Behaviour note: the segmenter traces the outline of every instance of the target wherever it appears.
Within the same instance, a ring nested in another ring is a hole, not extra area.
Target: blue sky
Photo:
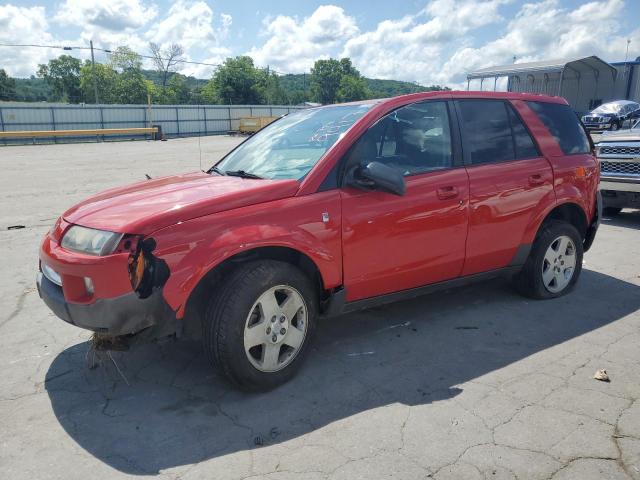
[[[349,56],[361,73],[373,77],[461,86],[468,71],[487,66],[512,62],[514,55],[518,62],[596,54],[609,61],[624,60],[627,39],[631,39],[629,58],[640,57],[640,0],[426,0],[392,1],[368,0],[321,2],[284,0],[267,2],[255,0],[229,1],[180,0],[176,2],[153,0],[29,0],[0,4],[0,43],[22,43],[86,45],[91,38],[96,45],[110,49],[124,45],[147,55],[150,40],[165,46],[174,42],[183,45],[189,60],[219,63],[229,56],[250,54],[257,64],[282,72],[304,72],[319,58]],[[37,64],[61,54],[61,50],[28,48],[16,49],[0,47],[0,67],[17,76],[27,76],[35,71]],[[183,73],[206,77],[212,74],[212,66],[183,65]],[[86,51],[73,51],[74,55],[86,58]],[[106,54],[98,54],[98,61],[107,61]]]

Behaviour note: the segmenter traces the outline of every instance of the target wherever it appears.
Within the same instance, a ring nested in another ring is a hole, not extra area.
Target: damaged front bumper
[[[64,249],[49,233],[43,240],[40,251],[40,270],[37,276],[37,288],[40,296],[56,316],[68,323],[100,334],[104,337],[126,338],[128,343],[136,343],[140,340],[150,340],[179,333],[183,322],[177,319],[175,313],[167,303],[163,294],[163,286],[169,274],[165,262],[154,258],[151,251],[155,243],[146,243],[143,248],[151,247],[146,253],[143,282],[144,290],[134,291],[129,276],[129,266],[130,253],[124,251],[101,257]]]
[[[113,298],[99,299],[92,303],[86,304],[77,304],[66,301],[61,287],[57,285],[39,272],[37,278],[37,288],[40,296],[55,315],[66,322],[79,327],[110,336],[120,336],[133,335],[145,331],[145,337],[158,338],[176,333],[178,326],[181,322],[177,321],[175,315],[164,299],[160,289],[155,290],[151,295],[143,299],[138,297],[134,292]]]

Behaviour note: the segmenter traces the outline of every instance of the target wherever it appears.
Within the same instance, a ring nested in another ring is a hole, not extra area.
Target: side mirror
[[[383,190],[400,196],[404,195],[406,191],[406,185],[404,177],[401,172],[393,168],[378,162],[374,161],[369,163],[365,166],[360,166],[354,170],[351,183],[354,187],[368,190],[375,189]]]

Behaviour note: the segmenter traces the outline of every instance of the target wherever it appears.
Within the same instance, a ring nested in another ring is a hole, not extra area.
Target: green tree
[[[120,73],[128,71],[136,71],[141,72],[142,64],[142,57],[137,53],[126,47],[119,47],[110,55],[110,64],[112,68]]]
[[[326,104],[335,103],[337,99],[337,94],[343,75],[343,67],[340,61],[333,59],[317,60],[311,70],[311,86],[313,93],[315,99],[321,103]]]
[[[4,69],[0,69],[0,100],[6,100],[4,101],[12,100],[16,100],[16,93],[15,89],[16,85],[15,79],[9,76]]]
[[[117,79],[115,83],[113,99],[114,103],[129,104],[145,104],[148,100],[148,95],[152,93],[153,84],[144,78],[140,71],[130,70],[117,75]]]
[[[172,104],[190,104],[191,93],[184,75],[178,74],[173,74],[169,80],[164,91],[166,101],[163,103]]]
[[[288,103],[287,95],[281,85],[278,75],[265,69],[261,69],[258,74],[259,78],[259,84],[258,88],[262,102],[273,105],[280,104],[284,104]]]
[[[203,97],[208,103],[231,104],[257,104],[262,103],[262,91],[264,80],[261,70],[256,68],[251,57],[245,56],[239,56],[234,58],[227,58],[223,65],[218,68],[209,82],[203,89]]]
[[[59,58],[50,60],[47,64],[39,64],[37,72],[38,76],[44,79],[52,87],[54,100],[61,100],[76,103],[81,99],[80,80],[81,61],[68,55],[61,55]]]
[[[110,61],[110,67],[117,72],[113,90],[113,102],[125,104],[143,104],[148,102],[148,95],[153,94],[153,84],[146,80],[142,72],[142,57],[138,54],[127,47],[119,47],[111,54]]]
[[[370,98],[370,92],[367,87],[365,79],[359,76],[345,75],[341,79],[337,94],[337,100],[340,102],[344,102],[355,101]]]
[[[97,88],[99,93],[99,102],[107,104],[114,103],[114,92],[116,84],[118,81],[118,74],[111,66],[97,63],[94,68],[88,60],[82,67],[80,73],[80,88],[84,101],[88,103],[95,103],[94,78],[97,84]]]

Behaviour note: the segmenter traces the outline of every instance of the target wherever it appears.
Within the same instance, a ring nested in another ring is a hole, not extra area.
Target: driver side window
[[[368,129],[352,148],[348,160],[348,166],[363,165],[376,161],[399,170],[405,176],[449,168],[453,166],[453,157],[449,118],[446,102],[440,101],[428,101],[413,104],[402,107],[385,116]]]

